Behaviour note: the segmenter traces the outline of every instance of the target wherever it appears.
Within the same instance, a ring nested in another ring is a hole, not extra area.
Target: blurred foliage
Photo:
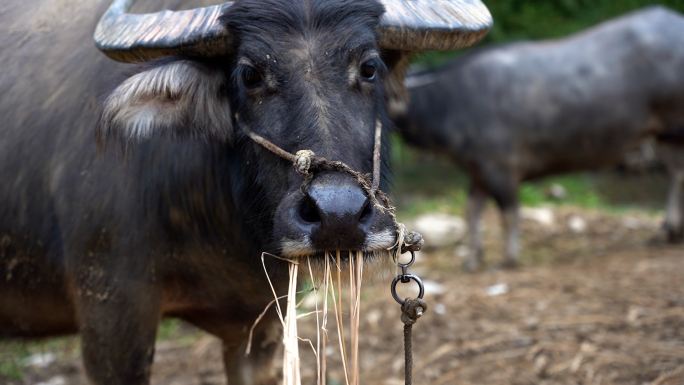
[[[684,11],[684,0],[662,0],[658,1],[648,0],[484,0],[496,23],[483,43],[500,42],[513,40],[553,38],[565,36],[587,28],[605,20],[654,4],[660,4],[681,12]]]
[[[203,335],[201,331],[179,319],[175,318],[163,318],[158,327],[156,341],[162,341],[172,339],[179,346],[189,346],[196,342]]]
[[[158,327],[156,340],[159,341],[168,339],[176,334],[180,328],[182,322],[178,319],[172,318],[164,318],[160,323]]]
[[[37,340],[10,339],[2,341],[0,345],[0,384],[13,383],[22,383],[24,370],[32,366],[29,358],[34,355],[40,354],[41,355],[52,353],[56,354],[58,359],[68,359],[79,355],[80,337],[67,336],[49,339]]]
[[[558,38],[572,34],[595,25],[606,20],[650,5],[661,4],[684,14],[684,0],[522,0],[483,0],[489,9],[494,19],[493,28],[478,47],[486,45],[522,40],[535,39]],[[468,51],[468,49],[459,51],[439,52],[434,51],[425,53],[416,59],[416,63],[423,66],[432,67],[440,64],[449,58],[456,56]]]
[[[519,190],[519,198],[522,205],[529,206],[536,206],[548,204],[570,204],[576,206],[592,208],[609,208],[610,205],[597,189],[595,184],[596,176],[592,173],[581,173],[577,174],[568,174],[549,177],[542,180],[522,183]],[[566,191],[566,197],[560,199],[550,196],[549,192],[554,184],[560,186]]]
[[[8,380],[23,380],[23,374],[22,367],[18,361],[14,357],[10,357],[7,361],[0,362],[0,381],[4,378]]]

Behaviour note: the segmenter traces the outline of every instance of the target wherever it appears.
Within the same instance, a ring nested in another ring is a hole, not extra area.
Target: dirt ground
[[[461,272],[463,248],[453,248],[422,253],[411,271],[426,280],[428,311],[414,327],[414,384],[640,384],[665,385],[684,384],[684,246],[652,245],[651,239],[658,228],[660,219],[641,213],[614,214],[583,209],[555,208],[555,225],[545,226],[529,221],[523,222],[522,267],[514,271],[505,271],[494,268],[471,274]],[[391,298],[388,287],[393,272],[365,284],[361,317],[361,384],[403,385],[402,325],[399,319],[399,307]],[[152,384],[157,385],[224,385],[218,340],[184,326],[169,338],[157,343]],[[56,361],[41,369],[36,365],[24,367],[23,380],[0,379],[9,384],[85,385],[76,340],[61,344]],[[492,267],[499,258],[501,235],[496,214],[491,208],[485,218],[487,257]],[[329,385],[344,384],[337,351],[329,351]],[[304,384],[314,384],[314,364],[311,353],[302,356]],[[573,232],[567,224],[572,214],[580,217],[587,223],[584,232]],[[312,336],[315,320],[300,323],[301,335]],[[53,352],[48,342],[44,351]],[[333,333],[329,341],[337,343]],[[303,343],[300,350],[309,352]]]

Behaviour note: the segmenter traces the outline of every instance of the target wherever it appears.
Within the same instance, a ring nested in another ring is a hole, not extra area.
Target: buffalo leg
[[[684,199],[684,172],[681,171],[671,174],[671,180],[668,194],[664,227],[667,234],[668,241],[673,242],[681,242],[684,237],[683,219]]]
[[[249,313],[239,314],[225,312],[217,313],[211,310],[205,313],[196,311],[189,315],[178,317],[221,339],[223,343],[223,354],[225,374],[229,385],[278,385],[278,378],[274,372],[274,363],[275,353],[282,344],[282,326],[272,306],[254,328],[251,344],[250,354],[246,355],[246,349],[249,342],[249,329],[240,324],[235,327],[235,319],[240,318],[251,325],[258,318],[258,314]]]
[[[470,189],[466,205],[466,216],[469,232],[469,255],[466,264],[466,270],[475,270],[480,268],[482,264],[484,252],[480,224],[482,213],[485,206],[487,195],[484,189],[475,183],[472,183]]]
[[[273,367],[275,355],[282,343],[282,326],[279,321],[263,319],[255,329],[251,343],[251,351],[249,355],[245,355],[248,340],[238,344],[234,344],[224,341],[223,351],[225,368],[229,385],[278,385],[278,377],[274,372]]]
[[[684,238],[684,145],[680,145],[661,142],[658,147],[659,156],[667,168],[671,178],[667,201],[664,225],[663,224],[669,242],[681,242]]]
[[[85,286],[81,291],[80,296],[82,346],[85,368],[91,383],[95,385],[144,385],[149,384],[157,328],[160,317],[159,303],[155,288],[151,285],[138,285],[127,280],[126,287],[117,289],[103,285],[92,287]]]
[[[496,178],[489,178],[488,183],[490,191],[500,210],[504,235],[504,246],[503,255],[504,253],[503,267],[508,268],[512,268],[517,266],[519,254],[519,204],[517,191],[518,185],[510,178],[502,177]]]
[[[503,207],[501,211],[502,215],[502,222],[505,238],[503,266],[507,268],[517,267],[519,254],[519,208],[517,202],[514,204]]]

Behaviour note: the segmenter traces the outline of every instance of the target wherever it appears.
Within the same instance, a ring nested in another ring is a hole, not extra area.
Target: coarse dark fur
[[[272,298],[261,264],[262,251],[299,258],[329,249],[363,250],[370,258],[393,244],[394,234],[390,217],[374,209],[352,179],[332,172],[316,176],[306,196],[299,189],[302,179],[287,162],[251,141],[240,128],[242,124],[291,153],[305,148],[331,160],[341,160],[363,174],[372,170],[373,134],[376,120],[382,121],[385,139],[389,132],[384,85],[397,89],[407,57],[404,53],[379,51],[374,30],[384,9],[378,2],[355,0],[238,0],[220,20],[238,36],[235,55],[213,59],[167,58],[139,66],[116,64],[94,49],[91,32],[110,1],[45,1],[39,2],[11,1],[0,4],[0,51],[0,93],[0,179],[0,337],[36,337],[81,332],[86,371],[92,384],[148,384],[158,321],[165,316],[179,317],[223,339],[226,370],[230,385],[276,383],[269,366],[281,338],[273,311],[256,328],[252,346],[259,347],[248,357],[243,356],[248,329]],[[179,7],[179,0],[138,6],[140,12]],[[278,263],[268,259],[270,273],[281,289],[284,276],[276,274]],[[116,72],[128,74],[111,88],[107,81]],[[383,142],[383,176],[387,173],[388,140]],[[369,65],[376,69],[374,78],[367,77]],[[104,151],[97,153],[97,140]]]
[[[394,120],[409,143],[448,154],[467,172],[471,182],[467,209],[472,257],[469,261],[470,268],[479,267],[482,257],[482,244],[478,227],[480,215],[487,196],[492,196],[501,210],[506,239],[504,252],[506,265],[514,266],[518,256],[518,185],[522,181],[559,173],[596,169],[612,165],[645,137],[656,135],[673,177],[665,225],[670,239],[680,239],[684,233],[684,150],[673,134],[684,122],[684,17],[662,7],[652,7],[605,23],[574,36],[554,41],[524,42],[478,50],[462,57],[433,72],[418,73],[406,79],[410,94],[408,111]]]

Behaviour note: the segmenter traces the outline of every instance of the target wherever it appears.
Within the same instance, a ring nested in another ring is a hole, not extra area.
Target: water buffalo
[[[387,102],[402,96],[403,73],[410,52],[425,49],[451,49],[477,42],[486,32],[492,20],[480,1],[441,1],[423,10],[401,1],[323,0],[242,0],[212,7],[147,14],[147,7],[189,8],[179,1],[170,0],[138,5],[128,14],[132,0],[118,0],[107,10],[108,1],[47,0],[30,2],[15,0],[0,3],[0,92],[0,319],[0,337],[39,337],[80,331],[86,372],[92,384],[148,384],[157,327],[161,317],[174,316],[189,322],[223,339],[225,367],[230,384],[267,384],[275,381],[269,365],[280,338],[273,311],[256,328],[251,356],[243,356],[249,328],[273,297],[259,260],[262,251],[293,258],[310,256],[320,259],[325,249],[362,250],[365,260],[378,262],[395,241],[395,229],[387,212],[378,210],[351,176],[340,172],[319,172],[303,190],[301,177],[290,164],[250,139],[247,129],[291,153],[307,148],[330,160],[340,160],[363,174],[372,170],[376,121],[388,132]],[[286,279],[275,261],[269,261],[268,270],[280,289]],[[117,61],[154,60],[134,65],[119,64],[102,55],[91,42],[94,29],[97,46]],[[388,142],[382,143],[382,172],[386,174]]]
[[[470,269],[481,265],[483,250],[478,223],[487,196],[493,197],[501,211],[505,236],[504,265],[515,266],[519,254],[518,237],[519,207],[517,191],[520,182],[559,173],[595,169],[614,164],[645,137],[657,135],[673,176],[665,226],[671,239],[681,238],[684,230],[684,148],[673,137],[673,132],[684,123],[684,17],[663,7],[651,7],[604,23],[573,36],[558,40],[519,43],[482,49],[459,58],[436,71],[417,73],[407,79],[410,95],[409,109],[398,115],[395,122],[409,143],[443,152],[456,161],[470,177],[470,185],[466,213],[470,231],[471,257],[468,262]]]

